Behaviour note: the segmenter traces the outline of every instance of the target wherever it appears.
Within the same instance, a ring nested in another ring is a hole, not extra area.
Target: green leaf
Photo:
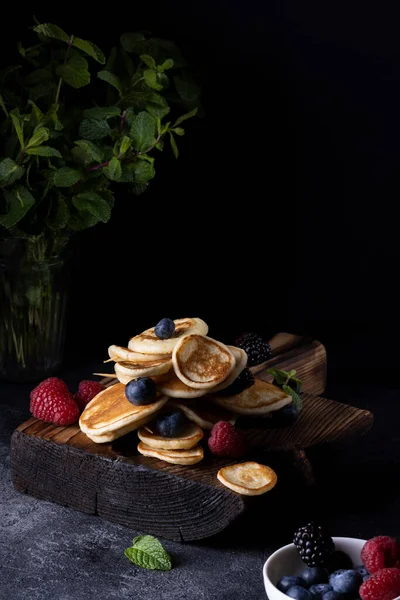
[[[127,152],[131,145],[131,141],[129,137],[128,136],[124,136],[121,141],[120,146],[119,152],[122,154],[124,154]]]
[[[31,155],[47,157],[53,157],[62,158],[62,156],[58,150],[54,148],[47,146],[34,146],[26,150],[26,154]]]
[[[166,59],[162,64],[158,66],[158,70],[162,72],[166,70],[172,69],[174,66],[174,61],[171,59]]]
[[[52,78],[52,75],[50,71],[46,69],[42,68],[38,68],[33,71],[26,77],[25,81],[26,85],[34,85],[48,81]]]
[[[83,115],[85,118],[99,120],[105,120],[111,118],[116,117],[121,115],[121,109],[118,107],[111,106],[109,107],[96,107],[89,109],[84,110]]]
[[[78,48],[101,64],[105,64],[105,57],[102,51],[96,45],[89,41],[74,37],[73,42],[73,46]]]
[[[121,177],[122,173],[121,163],[118,158],[114,157],[110,160],[110,161],[107,167],[104,168],[103,171],[109,179],[115,181],[119,179]]]
[[[155,139],[156,131],[156,122],[153,116],[145,111],[141,111],[134,119],[131,127],[130,134],[134,148],[138,151],[145,151],[155,144],[156,138]]]
[[[47,117],[53,125],[55,130],[58,132],[58,131],[62,131],[64,128],[63,124],[59,121],[58,115],[59,105],[57,104],[52,104],[49,110],[48,109]]]
[[[141,195],[142,194],[147,190],[148,186],[148,184],[140,184],[134,183],[132,187],[132,192],[137,196]]]
[[[192,81],[188,79],[179,76],[175,76],[174,80],[177,92],[183,101],[188,102],[193,102],[199,98],[200,94],[200,87]]]
[[[174,127],[176,128],[172,128],[170,131],[174,132],[176,135],[181,136],[185,135],[185,132],[183,128],[179,127]]]
[[[167,101],[164,97],[156,93],[149,93],[148,98],[145,105],[146,110],[153,116],[160,119],[167,115],[170,111]]]
[[[118,76],[117,76],[111,72],[106,70],[103,70],[98,73],[98,78],[106,82],[111,85],[118,90],[120,96],[122,95],[123,91],[121,82]]]
[[[157,72],[151,69],[147,69],[143,71],[143,76],[146,84],[153,89],[158,90],[158,91],[163,89],[163,86],[159,83],[158,82],[157,76]]]
[[[179,151],[174,137],[172,133],[170,132],[169,131],[170,139],[170,144],[175,157],[176,158],[178,158],[179,154]]]
[[[146,183],[155,176],[155,172],[154,168],[152,164],[144,160],[136,160],[135,162],[130,164],[129,167],[133,173],[135,183],[142,184]]]
[[[299,412],[301,411],[302,407],[302,400],[300,396],[288,385],[283,385],[282,387],[283,391],[290,395],[292,397],[293,403]]]
[[[10,185],[23,176],[25,169],[9,158],[4,158],[0,163],[0,187],[4,187]]]
[[[57,170],[54,175],[54,185],[57,187],[68,187],[72,186],[76,183],[82,178],[82,174],[79,170],[68,167],[63,167]]]
[[[134,52],[136,53],[140,53],[142,47],[145,40],[145,36],[140,33],[125,33],[121,35],[120,40],[121,45],[125,51],[130,53]]]
[[[79,130],[79,135],[83,138],[94,141],[102,139],[111,133],[111,129],[108,124],[106,120],[84,119],[81,123]]]
[[[74,142],[81,150],[84,154],[86,164],[89,164],[93,162],[97,162],[100,163],[103,159],[103,154],[101,150],[97,145],[90,141],[86,140],[78,140]]]
[[[125,550],[125,555],[130,561],[139,566],[147,569],[156,570],[171,570],[172,566],[171,561],[171,557],[156,538],[150,535],[146,535],[142,536],[137,536],[133,541],[133,546]]]
[[[0,95],[0,106],[7,117],[8,117],[9,114],[7,109],[3,98],[1,94]]]
[[[88,70],[88,64],[87,60],[76,52],[75,52],[65,65],[59,65],[56,70],[57,75],[62,78],[63,81],[72,87],[78,89],[90,83],[90,74]]]
[[[37,25],[33,28],[35,32],[46,37],[56,39],[68,43],[70,40],[70,36],[58,26],[53,24],[47,23]]]
[[[295,377],[297,371],[293,370],[289,372],[284,370],[276,369],[271,368],[267,370],[267,373],[271,374],[274,378],[279,386],[281,386],[289,382],[289,380],[294,381],[301,386],[303,381]]]
[[[28,100],[28,104],[32,107],[31,114],[33,116],[33,120],[36,122],[36,126],[43,122],[46,118],[45,116],[40,109],[32,100]]]
[[[24,137],[23,133],[24,123],[18,108],[16,108],[10,111],[10,113],[11,119],[19,141],[22,149],[24,146]]]
[[[49,139],[50,136],[49,129],[48,129],[44,127],[37,127],[34,132],[27,145],[26,148],[34,147],[35,146],[39,146]]]
[[[156,63],[153,57],[149,55],[145,54],[141,54],[143,55],[140,55],[140,59],[151,69],[156,69]]]
[[[196,115],[198,111],[198,108],[196,108],[181,116],[175,121],[174,126],[175,127],[179,125],[186,120]]]
[[[110,218],[111,214],[111,210],[107,201],[98,194],[94,192],[85,192],[76,195],[72,199],[73,205],[80,211],[86,211],[99,221],[106,223]]]
[[[8,212],[4,215],[0,215],[0,224],[7,228],[14,227],[25,215],[35,203],[35,199],[28,190],[28,189],[22,186],[19,186],[11,191],[7,190],[3,190],[4,195],[7,203]]]
[[[119,177],[118,182],[121,183],[133,183],[134,179],[133,170],[130,168],[125,164],[121,164],[122,170],[121,176]]]
[[[70,212],[66,202],[64,198],[60,195],[56,196],[58,197],[53,198],[52,204],[49,215],[49,224],[50,228],[54,230],[58,229],[62,229],[67,226],[70,216]]]

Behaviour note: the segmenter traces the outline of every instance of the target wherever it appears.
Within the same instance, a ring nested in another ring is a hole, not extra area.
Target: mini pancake
[[[282,391],[280,388],[262,380],[256,379],[255,383],[250,387],[238,394],[230,396],[222,396],[210,394],[206,397],[224,408],[240,415],[257,416],[261,416],[284,407],[292,402],[291,396]]]
[[[231,346],[227,346],[232,353],[235,359],[235,364],[234,368],[228,377],[221,383],[213,388],[213,392],[216,392],[225,389],[233,383],[243,370],[246,367],[248,358],[246,352],[242,349],[237,347]]]
[[[133,351],[128,348],[115,345],[111,345],[108,349],[108,353],[111,360],[118,362],[124,361],[138,363],[159,360],[161,359],[168,360],[171,358],[171,352],[169,356],[164,354],[146,354]]]
[[[204,399],[186,402],[178,400],[169,400],[168,405],[180,409],[188,419],[202,428],[210,431],[214,425],[221,420],[226,421],[234,425],[236,421],[236,415],[229,411],[228,411],[212,402],[208,402]]]
[[[196,318],[187,318],[174,320],[175,326],[175,330],[172,336],[167,339],[161,339],[156,336],[153,327],[134,337],[129,341],[128,348],[136,352],[146,353],[171,354],[175,346],[182,337],[189,334],[196,333],[206,335],[208,331],[208,326],[202,319]]]
[[[139,429],[138,434],[139,439],[146,445],[154,449],[169,450],[177,450],[190,449],[196,446],[196,445],[204,436],[202,429],[193,423],[187,423],[184,431],[180,436],[173,438],[158,435],[147,430],[151,428],[151,423],[148,428],[143,428]]]
[[[228,377],[235,367],[235,359],[232,353],[227,346],[211,338],[197,334],[190,334],[181,338],[175,347],[173,353],[172,358],[174,370],[177,376],[188,386],[197,389],[209,389],[221,383]]]
[[[98,438],[99,436],[104,437],[104,441],[111,441],[107,438],[115,439],[133,430],[142,425],[142,420],[147,417],[151,416],[158,412],[167,401],[168,397],[158,394],[155,402],[145,405],[137,406],[129,402],[125,395],[125,385],[118,383],[107,388],[96,395],[93,399],[86,407],[79,420],[79,424],[82,431],[91,439]]]
[[[173,369],[172,368],[169,372],[163,375],[153,377],[159,392],[171,398],[178,398],[191,399],[198,398],[207,394],[208,390],[206,389],[195,389],[188,386],[177,377]]]
[[[220,469],[217,474],[217,478],[223,485],[240,494],[249,496],[260,495],[270,490],[276,485],[277,479],[277,475],[270,467],[254,462],[246,462],[228,466]]]
[[[106,433],[99,435],[94,433],[86,434],[93,442],[98,443],[104,443],[111,442],[133,431],[143,427],[155,418],[153,417],[158,413],[153,413],[143,418],[138,420],[134,424],[134,428],[131,423],[125,427],[120,429],[116,431],[111,431],[110,433]]]
[[[145,456],[150,456],[169,463],[179,465],[192,465],[201,461],[205,455],[203,449],[200,445],[196,445],[194,448],[187,450],[163,450],[152,448],[141,442],[140,442],[137,447],[138,452]]]
[[[144,363],[128,362],[124,361],[124,362],[115,363],[114,368],[117,378],[121,383],[126,384],[133,379],[140,377],[147,377],[164,374],[170,370],[172,366],[172,359],[158,359],[153,361],[148,361]]]

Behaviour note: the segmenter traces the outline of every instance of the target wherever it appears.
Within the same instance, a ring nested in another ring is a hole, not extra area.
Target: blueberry
[[[329,572],[332,573],[340,569],[353,569],[353,563],[351,559],[345,552],[339,550],[335,550],[329,559],[326,565]]]
[[[322,596],[322,600],[343,600],[343,595],[337,592],[333,591],[329,591]]]
[[[309,591],[303,587],[295,585],[295,586],[290,587],[288,591],[287,589],[286,595],[296,600],[314,600],[314,598],[310,591]]]
[[[185,419],[183,415],[180,411],[173,411],[169,412],[166,412],[162,414],[152,423],[152,427],[158,435],[171,438],[181,435],[185,427]]]
[[[331,575],[329,581],[330,585],[332,586],[333,590],[341,594],[357,595],[361,584],[362,584],[363,580],[362,576],[357,571],[353,570],[339,570]]]
[[[317,584],[328,583],[328,574],[325,568],[319,567],[312,567],[304,569],[300,574],[300,576],[305,582],[307,587]]]
[[[330,591],[332,591],[332,587],[329,584],[325,583],[321,583],[319,584],[315,584],[310,587],[309,590],[313,595],[315,599],[316,600],[321,600],[323,595]]]
[[[273,412],[269,421],[273,421],[269,424],[275,427],[283,427],[288,426],[294,423],[298,418],[299,412],[295,405],[292,403],[278,410]]]
[[[125,396],[132,404],[137,405],[145,405],[154,402],[157,394],[156,385],[152,379],[148,377],[143,377],[135,380],[131,380],[125,387]]]
[[[357,571],[363,578],[367,576],[369,576],[369,574],[365,566],[361,564],[361,565],[355,567],[355,571]]]
[[[277,585],[277,587],[281,592],[286,593],[289,588],[295,586],[306,587],[304,580],[297,576],[283,576],[280,580]]]
[[[161,339],[166,339],[170,338],[173,334],[175,330],[175,325],[174,321],[168,318],[164,318],[159,321],[159,323],[154,327],[154,331],[157,337]]]

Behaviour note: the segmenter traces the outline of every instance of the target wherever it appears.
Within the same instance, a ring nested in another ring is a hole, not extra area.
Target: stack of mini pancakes
[[[250,417],[263,417],[291,403],[293,399],[279,388],[261,380],[256,380],[252,386],[235,395],[219,394],[232,384],[247,365],[247,355],[242,349],[224,344],[207,336],[209,326],[202,320],[197,318],[175,319],[175,333],[168,339],[159,339],[152,328],[132,338],[127,348],[113,345],[109,349],[110,360],[114,361],[116,378],[119,382],[99,393],[87,406],[82,414],[79,422],[81,430],[96,443],[110,442],[134,430],[138,430],[139,443],[138,450],[141,454],[151,456],[174,464],[191,465],[201,461],[204,455],[200,442],[206,430],[210,430],[216,422],[223,420],[234,424],[238,415]],[[152,429],[151,421],[166,409],[181,410],[187,421],[184,432],[179,437],[171,438],[160,436]],[[129,381],[140,377],[151,377],[157,385],[157,396],[153,403],[139,406],[130,403],[125,396],[125,386]]]

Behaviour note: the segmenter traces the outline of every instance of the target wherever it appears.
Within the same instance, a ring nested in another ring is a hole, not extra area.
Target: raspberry
[[[374,573],[383,568],[396,567],[400,567],[400,544],[395,539],[388,536],[377,536],[366,542],[362,550],[361,557],[362,561],[370,574]]]
[[[41,382],[37,387],[33,389],[30,395],[30,411],[35,418],[51,423],[62,426],[69,425],[75,423],[79,417],[79,409],[75,401],[66,384],[61,380],[55,377],[51,377]]]
[[[105,389],[104,385],[96,381],[88,380],[84,380],[80,382],[78,390],[74,397],[81,411],[83,411],[86,406],[97,394]]]
[[[209,449],[214,455],[222,457],[238,458],[244,455],[247,450],[247,446],[245,438],[242,432],[227,422],[223,421],[219,421],[212,428],[208,442]]]
[[[362,600],[392,600],[396,598],[400,595],[400,570],[396,568],[384,568],[371,575],[369,579],[362,584],[359,590],[359,594]]]

